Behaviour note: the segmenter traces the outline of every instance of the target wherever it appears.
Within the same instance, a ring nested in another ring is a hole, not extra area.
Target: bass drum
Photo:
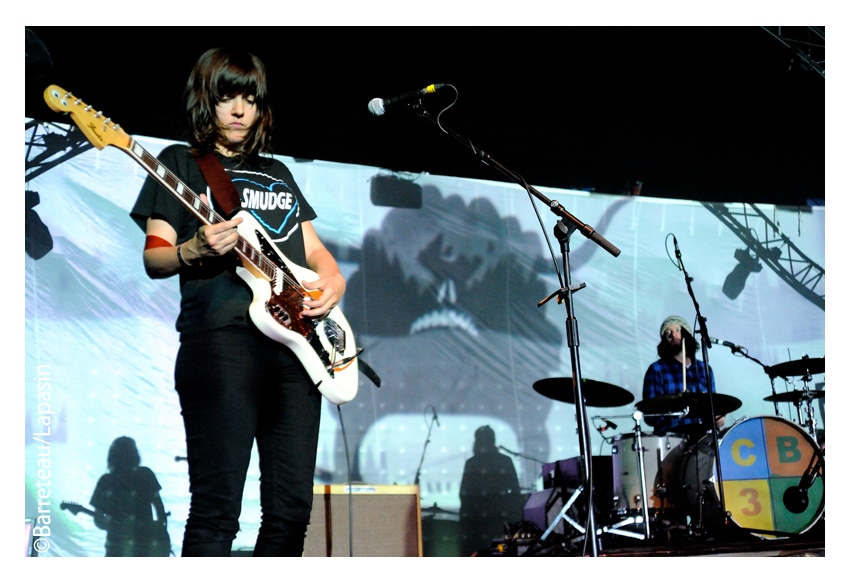
[[[735,524],[745,529],[754,530],[755,535],[772,536],[805,533],[824,515],[824,459],[820,449],[811,437],[797,425],[778,417],[744,418],[720,434],[719,447],[726,510]],[[719,525],[722,519],[719,508],[719,492],[712,435],[708,434],[682,456],[680,472],[683,502],[694,522],[702,515],[708,527]],[[807,501],[801,499],[797,488],[803,483],[811,485],[805,495]],[[701,506],[700,493],[706,495]]]

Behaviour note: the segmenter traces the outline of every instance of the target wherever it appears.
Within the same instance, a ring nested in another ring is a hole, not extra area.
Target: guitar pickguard
[[[270,282],[271,290],[270,298],[266,303],[266,310],[270,316],[283,326],[302,335],[316,352],[332,378],[334,374],[330,356],[321,343],[318,337],[316,322],[312,319],[300,317],[304,299],[299,288],[295,287],[298,283],[288,266],[283,262],[264,236],[260,231],[255,230],[255,234],[259,243],[261,252],[283,272],[285,281],[281,285],[281,293],[275,293],[278,282]],[[329,339],[339,351],[336,336]],[[344,339],[344,330],[341,337]]]

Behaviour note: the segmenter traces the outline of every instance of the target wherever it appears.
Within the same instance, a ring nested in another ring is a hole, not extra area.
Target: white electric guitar
[[[299,282],[318,280],[318,275],[306,268],[296,265],[285,257],[254,218],[246,210],[236,214],[244,220],[237,228],[239,239],[234,251],[243,264],[235,270],[252,290],[253,300],[249,308],[249,316],[258,329],[271,339],[284,344],[293,351],[322,395],[337,406],[355,398],[358,388],[358,353],[353,334],[341,310],[337,306],[320,319],[300,318],[303,301],[319,297],[321,292],[305,290]],[[68,92],[53,84],[44,92],[45,101],[53,111],[68,113],[90,142],[99,149],[112,145],[128,154],[202,222],[208,225],[225,221],[170,171],[116,124]]]

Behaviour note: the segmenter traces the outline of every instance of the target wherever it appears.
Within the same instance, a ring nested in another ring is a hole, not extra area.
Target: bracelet
[[[185,243],[184,241],[184,244],[181,244],[177,246],[177,257],[181,264],[187,267],[192,267],[192,264],[186,261],[183,257],[181,251],[182,247]]]

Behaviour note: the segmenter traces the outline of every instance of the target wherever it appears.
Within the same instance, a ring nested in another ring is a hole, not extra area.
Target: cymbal
[[[809,399],[816,399],[825,397],[825,390],[811,390],[807,392],[796,390],[766,397],[763,401],[776,402],[788,402],[801,403]]]
[[[798,360],[781,363],[764,369],[770,377],[793,377],[804,376],[808,374],[817,374],[825,372],[825,357],[817,358],[805,358]]]
[[[636,408],[645,414],[667,414],[682,411],[689,407],[689,413],[698,416],[710,415],[711,407],[708,393],[684,393],[659,396],[643,400],[636,404]],[[740,408],[742,404],[741,400],[729,395],[713,393],[714,410],[716,415],[724,415]]]
[[[616,407],[628,404],[635,400],[632,392],[608,383],[586,379],[582,379],[582,392],[584,396],[585,405],[589,407]],[[548,398],[568,403],[574,403],[573,384],[571,376],[563,378],[550,378],[537,381],[532,385],[535,391]]]

